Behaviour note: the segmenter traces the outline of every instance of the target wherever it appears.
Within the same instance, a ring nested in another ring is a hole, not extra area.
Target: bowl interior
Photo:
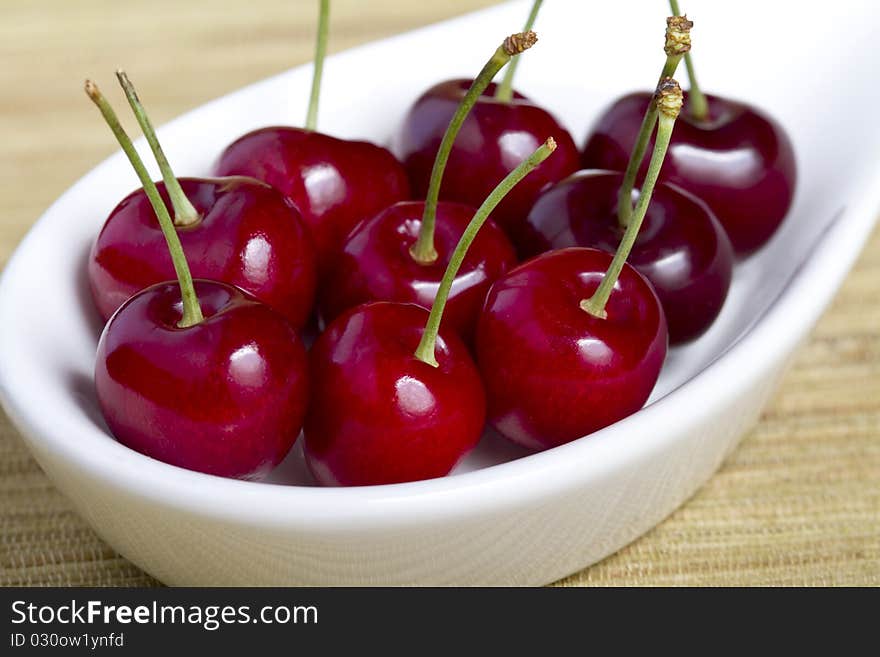
[[[738,266],[727,304],[713,328],[694,344],[672,350],[649,405],[659,401],[692,379],[733,346],[771,306],[833,220],[871,184],[880,147],[880,131],[873,116],[878,96],[867,57],[879,21],[869,2],[849,2],[847,11],[835,12],[834,35],[847,35],[831,57],[820,49],[828,40],[828,13],[799,6],[797,21],[790,20],[791,4],[781,1],[762,3],[758,49],[743,43],[749,25],[736,5],[693,0],[685,6],[694,21],[694,60],[705,90],[748,100],[774,115],[789,131],[798,156],[799,180],[795,205],[781,230],[764,250]],[[27,237],[5,272],[0,299],[3,398],[14,401],[12,415],[29,414],[28,422],[47,440],[36,449],[64,449],[80,455],[98,454],[121,463],[146,459],[120,446],[105,429],[92,390],[93,357],[101,326],[92,306],[83,270],[89,247],[111,208],[138,183],[120,152],[91,171],[52,206]],[[630,0],[602,5],[602,30],[594,27],[594,9],[583,2],[558,0],[544,7],[537,27],[541,40],[519,66],[517,88],[553,110],[581,143],[597,113],[622,92],[649,87],[662,64],[661,37],[667,9],[665,3]],[[442,78],[473,75],[505,34],[519,29],[529,3],[518,1],[333,56],[326,64],[319,129],[342,137],[363,138],[386,144],[410,103],[429,85]],[[207,175],[224,145],[245,131],[269,124],[297,124],[304,115],[312,67],[303,66],[202,106],[158,130],[178,175]],[[489,434],[455,471],[456,475],[531,456]],[[312,486],[298,446],[268,481],[291,485]],[[52,409],[43,418],[34,409]]]

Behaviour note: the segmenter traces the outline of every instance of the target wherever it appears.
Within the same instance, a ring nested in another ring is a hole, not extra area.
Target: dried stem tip
[[[97,86],[90,78],[85,81],[84,87],[86,94],[94,101],[100,96],[100,92]]]
[[[671,77],[665,77],[659,83],[654,95],[654,101],[659,112],[665,116],[674,119],[678,117],[683,103],[683,94],[679,83]]]
[[[667,56],[682,55],[689,52],[691,48],[691,44],[690,31],[693,26],[693,22],[687,19],[686,15],[684,16],[672,16],[667,18],[666,38],[664,50]]]
[[[530,31],[518,33],[508,36],[504,41],[502,45],[505,52],[511,56],[517,55],[532,47],[537,41],[537,36],[535,32],[530,30]]]

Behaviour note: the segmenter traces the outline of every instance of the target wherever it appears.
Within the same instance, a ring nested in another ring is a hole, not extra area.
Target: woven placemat
[[[796,358],[777,397],[754,430],[707,485],[661,525],[612,557],[561,582],[566,585],[880,585],[880,233],[876,231],[847,283]],[[117,65],[125,62],[157,124],[209,99],[310,57],[312,4],[250,0],[245,4],[224,0],[127,0],[123,10],[113,0],[81,0],[64,4],[51,0],[6,0],[0,34],[0,85],[5,90],[0,103],[0,217],[0,262],[4,262],[35,217],[72,182],[114,147],[91,107],[79,95],[78,86],[87,72],[109,82]],[[0,415],[0,585],[158,585],[156,581],[114,553],[83,522],[35,464],[6,418]],[[491,0],[450,0],[440,3],[334,1],[332,49],[340,49],[489,4]],[[174,77],[168,78],[167,63],[175,62]]]

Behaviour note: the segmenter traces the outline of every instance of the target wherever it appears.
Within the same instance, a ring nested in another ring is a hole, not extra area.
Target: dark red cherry
[[[578,152],[572,137],[552,115],[519,93],[515,93],[513,101],[507,102],[494,98],[496,84],[490,84],[466,118],[454,143],[440,189],[440,198],[478,207],[499,182],[549,137],[553,137],[558,145],[555,155],[542,164],[512,191],[492,214],[492,218],[515,241],[526,215],[536,196],[547,184],[560,180],[578,168]],[[441,82],[425,92],[409,111],[392,147],[404,163],[409,174],[414,196],[423,196],[427,190],[434,160],[448,124],[472,82],[466,78]]]
[[[217,175],[241,175],[254,177],[271,185],[289,197],[298,208],[315,241],[320,271],[327,271],[347,234],[362,220],[370,218],[393,203],[409,198],[409,186],[405,170],[388,150],[367,142],[342,140],[320,133],[292,127],[267,127],[247,134],[234,141],[222,154],[216,169]]]
[[[194,276],[229,282],[249,292],[281,313],[298,329],[304,326],[312,310],[316,283],[316,269],[314,247],[296,209],[288,199],[266,184],[250,178],[233,177],[220,179],[183,178],[179,180],[184,192],[201,217],[194,225],[176,228]],[[88,265],[89,282],[95,302],[105,321],[132,295],[150,285],[175,278],[175,271],[156,215],[144,191],[140,189],[123,199],[111,213],[93,246]],[[171,206],[164,183],[156,183],[170,213]]]
[[[415,357],[428,316],[427,310],[411,304],[376,302],[353,308],[336,319],[319,338],[311,350],[312,397],[305,425],[305,457],[316,479],[324,485],[363,485],[395,483],[445,476],[479,440],[485,419],[485,398],[479,376],[465,346],[453,332],[439,335],[433,351],[439,364],[437,368]]]
[[[696,338],[708,329],[722,308],[730,285],[734,258],[729,239],[705,203],[676,186],[662,183],[656,186],[628,262],[649,280],[655,289],[664,309],[671,343],[680,343]],[[575,246],[594,247],[614,254],[625,231],[617,216],[617,196],[623,181],[623,173],[592,170],[579,172],[549,188],[539,196],[528,217],[528,223],[533,231],[528,242],[532,255],[549,250]]]
[[[651,285],[633,268],[625,264],[605,307],[605,319],[586,312],[579,304],[593,295],[613,258],[606,252],[588,248],[570,248],[543,254],[517,267],[495,282],[488,296],[478,324],[476,343],[477,360],[486,390],[489,422],[502,434],[514,442],[531,449],[546,449],[586,436],[641,409],[658,379],[667,349],[667,329],[662,307]]]
[[[434,243],[438,256],[432,264],[419,264],[409,252],[418,237],[425,206],[424,202],[399,202],[359,225],[349,236],[321,295],[319,305],[322,317],[328,323],[346,309],[367,301],[391,301],[414,303],[430,310],[452,253],[475,212],[470,206],[451,202],[440,202],[437,209]],[[477,317],[491,283],[517,263],[514,250],[504,233],[490,220],[481,227],[454,280],[443,317],[443,326],[455,331],[467,341],[471,340]]]
[[[754,107],[717,96],[707,95],[710,117],[705,121],[695,120],[685,108],[677,122],[661,174],[661,180],[676,184],[705,201],[715,214],[729,236],[737,255],[748,255],[766,243],[779,227],[792,203],[796,182],[796,164],[792,145],[784,129],[773,119]],[[586,143],[582,159],[584,168],[624,170],[651,97],[650,93],[633,93],[618,100],[601,115]],[[645,162],[640,175],[644,175]]]
[[[184,468],[222,476],[255,479],[265,475],[284,458],[299,434],[306,408],[308,386],[306,353],[296,332],[283,316],[232,285],[197,279],[194,287],[205,319],[184,329],[177,326],[182,317],[181,291],[177,282],[161,283],[141,291],[124,304],[106,326],[99,342],[95,373],[95,385],[100,408],[112,433],[121,443],[148,456]]]

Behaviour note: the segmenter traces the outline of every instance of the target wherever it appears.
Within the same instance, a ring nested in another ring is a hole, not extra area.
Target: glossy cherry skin
[[[202,217],[197,223],[177,230],[193,276],[231,283],[249,292],[281,313],[298,329],[304,326],[313,308],[316,284],[316,264],[313,244],[296,208],[286,197],[265,183],[250,178],[232,177],[220,179],[181,178],[179,182],[188,198]],[[177,279],[162,231],[146,194],[140,189],[123,199],[110,214],[92,248],[88,263],[88,275],[93,299],[105,321],[133,294],[155,283]],[[156,184],[171,213],[171,206],[163,183]]]
[[[393,203],[409,198],[409,184],[404,168],[388,150],[367,142],[343,140],[319,133],[291,127],[268,127],[248,133],[236,140],[223,152],[216,167],[218,175],[246,175],[265,181],[289,197],[299,209],[314,239],[318,254],[319,272],[327,271],[346,236],[361,221],[371,217]]]
[[[675,125],[670,146],[659,179],[678,185],[707,203],[725,229],[738,256],[743,257],[755,251],[769,240],[783,221],[792,203],[797,179],[793,147],[784,129],[772,118],[752,106],[708,94],[710,118],[704,122],[690,118],[686,105]],[[619,98],[598,120],[586,143],[582,159],[583,167],[624,171],[651,94],[635,93]],[[647,157],[642,168],[643,176],[647,166]]]
[[[143,454],[179,467],[221,476],[254,479],[264,476],[285,457],[299,434],[306,410],[308,391],[308,369],[306,352],[296,332],[283,316],[236,287],[212,281],[195,280],[195,287],[205,320],[186,329],[177,326],[183,311],[178,283],[165,282],[143,290],[126,302],[106,325],[99,343],[95,369],[95,385],[101,412],[117,441]]]
[[[545,449],[566,443],[601,429],[641,409],[657,381],[667,350],[667,329],[662,307],[651,285],[632,267],[625,265],[606,306],[607,318],[601,319],[580,308],[580,301],[592,297],[613,257],[604,251],[587,248],[570,248],[547,253],[514,268],[492,286],[478,324],[476,346],[478,364],[486,389],[489,421],[505,438],[530,449]]]
[[[416,304],[430,310],[454,249],[476,211],[472,207],[458,203],[442,202],[438,204],[435,227],[435,248],[439,254],[437,260],[429,265],[418,264],[408,252],[417,240],[425,204],[421,202],[399,202],[359,225],[349,236],[337,261],[336,267],[323,290],[319,302],[321,316],[327,323],[347,309],[368,301],[393,301]],[[471,340],[478,316],[487,292],[493,281],[516,264],[515,252],[507,236],[489,219],[481,228],[469,249],[451,288],[443,316],[442,326],[458,333],[466,342]]]
[[[519,93],[508,103],[494,99],[495,85],[491,83],[465,120],[452,148],[440,190],[440,199],[461,202],[477,208],[499,182],[549,137],[556,139],[557,147],[553,155],[534,170],[512,190],[492,213],[492,219],[517,243],[521,225],[537,194],[548,184],[560,180],[578,168],[578,152],[572,137],[552,115]],[[434,160],[441,141],[451,119],[472,81],[457,79],[439,83],[425,92],[409,111],[395,139],[393,148],[404,163],[409,174],[414,194],[419,197],[426,193]]]
[[[670,343],[676,344],[694,339],[706,331],[720,312],[729,291],[734,261],[733,251],[726,233],[705,203],[674,185],[659,183],[655,188],[645,217],[628,260],[653,286],[662,304],[668,327]],[[617,219],[617,195],[623,180],[623,173],[590,170],[579,172],[549,188],[539,196],[528,217],[528,224],[534,231],[530,243],[535,253],[575,246],[594,247],[614,254],[625,231]]]
[[[337,318],[316,341],[310,354],[312,397],[304,428],[306,461],[317,480],[324,485],[364,485],[397,483],[445,476],[477,442],[483,431],[485,416],[485,397],[479,375],[466,347],[454,333],[440,333],[434,352],[440,367],[428,365],[414,356],[428,317],[427,310],[411,304],[375,302],[353,308]]]

